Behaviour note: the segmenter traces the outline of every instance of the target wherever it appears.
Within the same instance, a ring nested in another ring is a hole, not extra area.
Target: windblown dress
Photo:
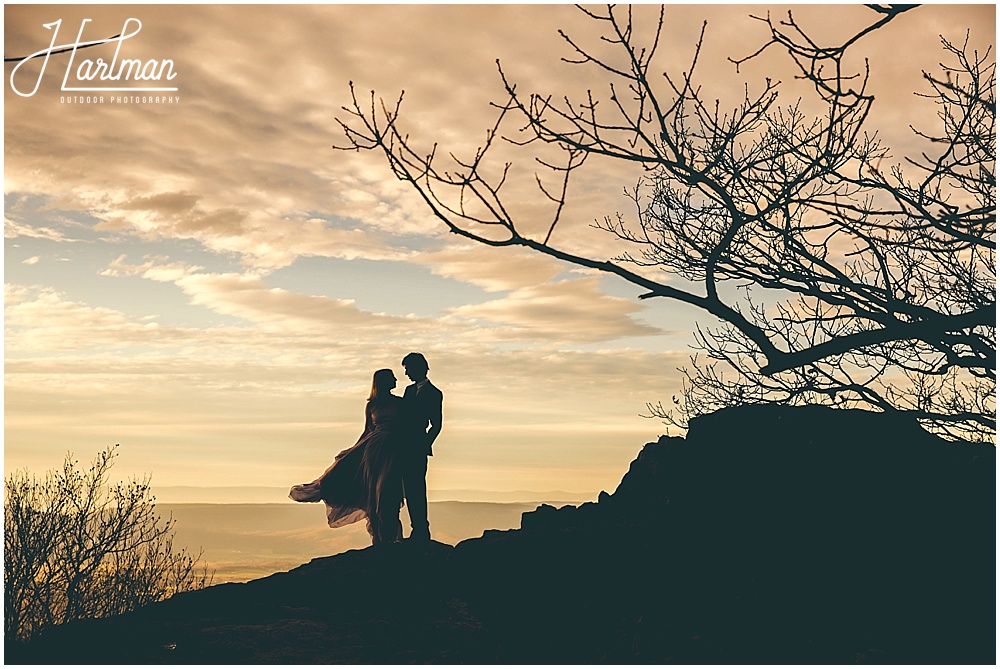
[[[369,401],[366,407],[366,423],[364,432],[355,445],[337,455],[333,464],[317,479],[310,483],[297,485],[291,488],[289,498],[301,502],[325,502],[328,523],[331,528],[344,526],[367,518],[367,529],[374,543],[397,541],[402,537],[399,513],[402,502],[402,480],[396,464],[399,437],[401,401],[399,397],[390,395],[380,402]]]

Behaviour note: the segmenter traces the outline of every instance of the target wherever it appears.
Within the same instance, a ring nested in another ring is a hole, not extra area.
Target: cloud
[[[591,35],[594,26],[570,6],[258,6],[244,15],[225,8],[191,6],[180,15],[168,8],[144,7],[141,43],[152,54],[175,59],[183,102],[168,108],[75,108],[41,97],[10,99],[7,106],[8,134],[19,140],[6,146],[6,192],[42,193],[100,220],[99,227],[143,238],[195,240],[214,253],[237,254],[255,268],[286,266],[301,256],[385,259],[406,257],[410,251],[436,247],[447,234],[408,185],[397,180],[379,155],[333,151],[340,135],[336,119],[350,118],[340,107],[349,103],[347,81],[353,81],[365,107],[372,88],[391,102],[404,89],[403,123],[417,147],[471,158],[497,112],[490,104],[502,97],[496,58],[521,89],[577,96],[606,90],[606,74],[559,61],[570,49],[555,32],[560,27],[572,35]],[[741,90],[744,79],[780,75],[771,56],[737,74],[726,58],[754,51],[766,37],[763,28],[746,16],[752,12],[700,5],[671,7],[669,20],[674,36],[660,48],[665,63],[688,63],[702,19],[712,19],[700,64],[702,80],[729,90]],[[620,191],[635,182],[634,170],[595,160],[571,187],[571,198],[553,240],[562,247],[604,257],[615,255],[614,241],[588,227],[594,220],[628,207]],[[545,236],[553,206],[535,189],[534,172],[546,173],[521,148],[501,145],[496,160],[485,169],[501,170],[505,155],[519,155],[507,186],[508,206],[526,233]],[[921,102],[909,94],[921,85],[920,72],[906,59],[874,59],[873,76],[890,93],[873,113],[886,114],[894,122],[879,132],[909,132],[904,118]],[[35,52],[51,10],[16,5],[8,11],[5,36],[12,51]],[[929,7],[900,18],[934,46],[937,42],[936,21],[953,33],[973,13],[996,17],[991,7],[961,10]],[[863,8],[802,8],[796,14],[816,30],[842,33],[870,14]],[[133,9],[111,6],[98,13],[75,7],[60,8],[65,27],[93,17],[92,29],[116,31]],[[53,230],[22,223],[4,226],[6,235],[54,236]],[[503,288],[467,267],[467,276],[491,290]],[[874,57],[888,48],[880,33],[870,37]],[[323,223],[335,217],[357,223],[347,230]],[[67,115],[83,120],[65,133]],[[57,84],[54,64],[44,83]]]
[[[335,331],[338,338],[370,336],[377,332],[383,335],[426,328],[433,322],[429,319],[395,317],[359,310],[352,299],[333,299],[325,296],[307,295],[269,286],[262,275],[255,273],[205,273],[199,267],[173,262],[161,257],[148,257],[140,264],[129,264],[123,254],[110,263],[101,273],[104,277],[139,276],[149,280],[174,284],[188,297],[191,304],[207,308],[216,313],[236,317],[271,331],[286,332],[289,339],[307,336],[328,336]]]
[[[411,252],[397,246],[386,236],[356,227],[347,229],[334,226],[329,220],[304,214],[258,211],[250,212],[224,205],[209,210],[189,199],[164,193],[162,198],[136,199],[104,206],[100,211],[92,209],[102,220],[95,229],[131,232],[151,240],[166,239],[190,239],[198,241],[206,248],[219,254],[238,254],[245,264],[264,269],[274,269],[289,265],[299,257],[316,256],[347,259],[400,260],[410,256]],[[193,208],[183,209],[190,202]]]
[[[22,261],[22,264],[29,265],[33,265],[38,263],[41,257],[37,256],[32,256]]]
[[[139,276],[149,280],[175,284],[188,298],[190,303],[223,315],[236,317],[269,331],[282,332],[311,341],[335,333],[339,341],[376,341],[431,345],[453,341],[452,332],[463,331],[460,346],[491,347],[498,341],[532,342],[544,347],[584,342],[603,342],[625,337],[666,334],[661,330],[639,321],[633,315],[646,308],[632,300],[608,296],[601,291],[599,279],[594,276],[537,284],[518,273],[516,264],[511,275],[494,274],[496,266],[481,277],[497,287],[521,285],[499,299],[451,308],[444,320],[413,315],[404,317],[375,313],[358,308],[353,300],[303,294],[268,285],[265,275],[253,272],[207,273],[199,267],[169,261],[162,257],[147,257],[140,263],[131,265],[123,254],[111,262],[101,273],[106,276]],[[479,252],[470,251],[470,259],[462,256],[453,270],[461,276],[476,264],[467,262]],[[538,265],[539,279],[553,271],[545,262]],[[532,267],[532,256],[526,256],[524,267]]]
[[[259,276],[225,272],[225,274],[189,274],[174,281],[191,299],[192,304],[208,307],[218,313],[235,316],[263,325],[284,328],[301,332],[302,328],[320,328],[328,330],[335,327],[374,326],[373,321],[386,318],[361,311],[356,308],[353,300],[337,300],[319,296],[304,295],[277,288],[269,288]]]
[[[634,301],[606,295],[601,291],[597,277],[586,277],[579,279],[563,280],[517,289],[500,299],[480,304],[460,306],[449,311],[452,315],[475,321],[484,321],[501,327],[496,333],[498,337],[514,339],[525,338],[539,341],[552,340],[563,342],[602,342],[618,338],[660,334],[665,332],[634,319],[633,314],[644,309]]]
[[[145,256],[142,264],[130,264],[126,261],[127,255],[121,254],[98,273],[102,276],[114,277],[131,276],[139,276],[156,281],[164,282],[175,281],[203,269],[202,267],[179,262],[171,263],[165,256]]]
[[[427,265],[434,274],[474,284],[491,292],[510,290],[541,284],[557,276],[566,267],[557,261],[537,253],[516,249],[493,248],[478,246],[452,246],[439,251],[422,253],[414,257],[412,261]]]
[[[49,227],[32,225],[15,221],[5,216],[4,219],[4,237],[8,239],[13,239],[22,236],[58,242],[75,241],[68,238],[62,233]]]
[[[7,284],[5,288],[5,346],[7,354],[28,351],[59,351],[78,350],[98,346],[105,346],[117,350],[128,345],[155,341],[161,333],[159,326],[153,322],[142,323],[131,321],[119,311],[92,306],[66,299],[63,294],[50,288],[16,286]]]
[[[449,309],[448,322],[415,316],[401,317],[373,313],[359,309],[353,300],[302,294],[268,286],[262,277],[254,274],[222,273],[195,273],[152,267],[143,272],[145,277],[174,282],[189,298],[192,304],[206,307],[217,313],[237,317],[265,328],[321,337],[336,333],[337,338],[352,340],[377,339],[384,342],[408,339],[430,341],[450,338],[449,332],[465,329],[468,339],[482,345],[487,342],[519,340],[551,345],[573,342],[603,342],[623,337],[665,334],[660,330],[636,320],[632,315],[643,308],[631,300],[607,296],[600,291],[598,279],[591,277],[562,281],[521,288],[497,300]]]
[[[184,213],[194,208],[200,198],[196,195],[189,193],[177,193],[167,192],[133,198],[127,202],[120,205],[125,210],[154,210],[164,212]]]
[[[7,192],[52,194],[63,208],[83,211],[99,220],[97,229],[131,234],[142,239],[191,239],[213,252],[238,254],[255,267],[282,267],[302,256],[381,259],[405,257],[418,238],[437,239],[444,232],[409,186],[396,180],[379,156],[333,151],[342,104],[346,103],[350,78],[389,94],[407,87],[407,104],[417,128],[438,133],[458,149],[473,150],[494,111],[488,106],[498,87],[494,77],[481,81],[514,35],[539,45],[525,36],[526,26],[503,18],[522,11],[504,8],[426,8],[256,7],[251,18],[221,8],[187,6],[183,16],[154,7],[143,8],[142,44],[156,55],[170,54],[176,61],[183,102],[167,109],[62,107],[42,97],[18,99],[8,110],[8,125],[19,141],[6,147]],[[23,6],[8,14],[8,46],[33,51],[47,13]],[[130,10],[110,7],[98,15],[73,8],[63,10],[64,25],[76,25],[82,17],[95,18],[91,28],[117,30]],[[64,114],[84,115],[87,122],[68,134],[53,130],[65,127]],[[357,222],[350,230],[327,224],[333,216]],[[282,67],[249,67],[249,63],[283,61]],[[367,35],[379,44],[359,44],[357,34]],[[451,57],[455,49],[469,54],[464,60]],[[272,29],[276,25],[289,25],[287,34]],[[553,32],[541,26],[530,26],[530,31]],[[449,63],[447,77],[441,72],[440,63]]]

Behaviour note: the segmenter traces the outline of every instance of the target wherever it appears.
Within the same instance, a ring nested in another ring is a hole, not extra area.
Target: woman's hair
[[[368,400],[371,401],[381,401],[391,394],[395,377],[391,369],[380,369],[374,373],[372,383],[371,391]]]

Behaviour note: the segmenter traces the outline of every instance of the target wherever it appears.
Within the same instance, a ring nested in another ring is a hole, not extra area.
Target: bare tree
[[[22,470],[5,477],[4,520],[4,604],[6,640],[26,640],[50,626],[78,619],[118,615],[180,592],[205,587],[212,580],[205,568],[197,565],[199,557],[173,547],[173,520],[163,521],[156,513],[148,479],[108,485],[108,474],[115,458],[115,447],[102,451],[84,473],[68,455],[61,470],[49,471],[42,481]]]
[[[845,59],[874,32],[894,29],[893,22],[914,7],[873,5],[870,24],[836,45],[819,46],[789,14],[782,20],[756,16],[771,34],[759,51],[733,63],[736,68],[768,50],[782,50],[808,87],[810,98],[782,104],[782,83],[768,79],[729,110],[703,95],[695,77],[705,26],[689,68],[679,73],[662,72],[656,63],[666,9],[661,7],[649,39],[641,40],[632,6],[579,9],[603,29],[601,41],[591,49],[561,31],[572,62],[592,69],[606,92],[589,90],[578,99],[521,93],[497,63],[506,96],[483,145],[468,159],[420,148],[401,127],[401,101],[359,100],[352,84],[348,119],[338,120],[347,141],[343,149],[380,151],[397,177],[411,184],[436,217],[455,234],[493,247],[521,246],[579,266],[614,274],[642,289],[639,299],[659,297],[694,305],[720,321],[697,329],[696,340],[705,357],[692,357],[677,415],[657,404],[652,411],[673,421],[728,405],[755,402],[824,403],[906,413],[945,436],[990,440],[995,434],[995,68],[990,48],[984,55],[940,38],[946,62],[937,73],[923,72],[926,89],[916,93],[936,108],[940,128],[912,128],[924,151],[896,163],[870,122],[869,70],[849,71]],[[576,254],[556,233],[574,175],[597,156],[636,166],[643,176],[628,191],[635,213],[596,218],[596,225],[632,249],[607,259]],[[514,145],[537,162],[539,199],[552,209],[543,231],[513,215],[506,180],[512,165],[496,159],[501,144]]]

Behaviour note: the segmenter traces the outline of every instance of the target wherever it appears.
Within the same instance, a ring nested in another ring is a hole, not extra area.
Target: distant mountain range
[[[288,496],[289,487],[263,486],[230,486],[208,487],[186,486],[154,486],[153,491],[157,502],[165,504],[185,504],[189,503],[206,504],[290,503]],[[496,491],[467,489],[463,490],[428,490],[428,497],[431,502],[457,501],[474,502],[576,504],[596,500],[598,492],[538,491]]]
[[[285,503],[157,503],[157,511],[175,521],[175,546],[184,546],[193,554],[201,553],[203,562],[214,574],[213,583],[244,581],[297,567],[317,557],[332,555],[370,546],[370,539],[363,522],[335,529],[327,527],[323,504],[299,504],[289,501]],[[487,530],[506,530],[518,527],[523,514],[539,508],[539,503],[433,501],[428,505],[432,536],[442,543],[454,545],[466,539],[482,536]],[[401,513],[401,520],[409,532],[409,518],[405,507]]]

